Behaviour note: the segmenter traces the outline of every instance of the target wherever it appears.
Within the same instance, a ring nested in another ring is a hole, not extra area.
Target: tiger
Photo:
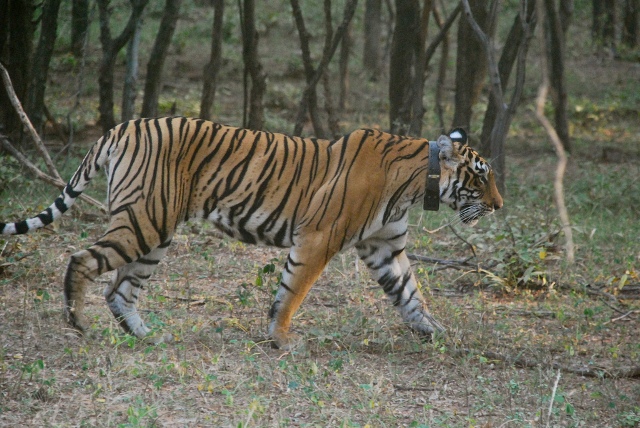
[[[84,313],[87,286],[100,275],[113,271],[112,278],[102,293],[111,312],[125,332],[140,338],[153,336],[136,309],[140,293],[168,249],[179,224],[190,219],[207,219],[228,236],[246,243],[289,248],[275,297],[268,313],[268,336],[274,347],[290,351],[301,339],[291,331],[292,318],[334,254],[353,248],[400,314],[404,323],[427,339],[446,330],[429,312],[406,253],[409,209],[426,197],[429,158],[441,169],[436,181],[436,199],[458,212],[459,221],[471,225],[504,206],[491,166],[467,144],[466,132],[460,128],[437,139],[434,152],[430,152],[430,140],[390,134],[377,129],[360,129],[333,140],[300,137],[233,127],[191,117],[140,118],[118,124],[93,144],[72,177],[52,204],[35,217],[12,223],[0,223],[2,235],[22,234],[46,226],[65,214],[102,167],[106,171],[109,222],[105,233],[92,246],[71,255],[64,278],[64,314],[67,322],[82,334],[90,328]]]

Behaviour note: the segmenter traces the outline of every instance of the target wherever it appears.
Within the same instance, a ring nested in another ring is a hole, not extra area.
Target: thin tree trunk
[[[550,55],[546,48],[544,29],[545,27],[544,22],[539,27],[539,38],[542,46],[544,47],[540,56],[542,64],[541,68],[543,75],[542,82],[539,87],[538,94],[536,101],[536,116],[546,131],[551,140],[558,157],[558,160],[554,182],[554,201],[557,207],[566,241],[565,246],[566,254],[568,263],[572,264],[575,260],[574,247],[571,225],[565,203],[563,181],[567,163],[567,158],[561,141],[553,126],[544,114],[544,107],[549,87],[549,77],[548,75],[549,67],[546,63]],[[542,20],[545,16],[545,10],[548,10],[544,2],[547,0],[537,0],[537,10],[538,18]]]
[[[572,149],[570,140],[567,113],[567,95],[564,80],[564,53],[563,32],[558,13],[556,9],[554,0],[545,0],[548,29],[549,57],[550,73],[549,77],[552,90],[552,99],[554,106],[554,118],[556,131],[565,151],[571,153]]]
[[[635,48],[638,43],[638,17],[640,10],[640,4],[638,0],[625,0],[624,3],[623,22],[622,35],[621,40],[624,45],[630,48]]]
[[[492,128],[491,138],[491,152],[492,164],[499,190],[504,193],[505,187],[505,165],[504,144],[511,121],[521,97],[525,79],[526,59],[532,26],[530,22],[526,22],[524,29],[525,34],[520,45],[517,59],[516,80],[509,104],[507,106],[504,100],[503,85],[500,79],[500,72],[493,51],[491,38],[483,31],[475,20],[469,4],[468,0],[462,1],[467,20],[480,41],[486,57],[491,86],[491,95],[497,106],[503,106],[499,110]],[[525,8],[526,0],[521,3],[521,16],[526,16]],[[497,11],[495,2],[490,16],[495,17]]]
[[[376,79],[380,72],[380,38],[382,26],[381,15],[382,17],[382,0],[366,0],[364,22],[364,36],[363,59],[363,67],[370,72],[373,79]]]
[[[147,70],[141,115],[143,117],[154,117],[158,115],[158,102],[161,86],[162,74],[167,53],[170,43],[176,27],[182,0],[166,0],[165,6],[160,25],[151,53],[147,66]]]
[[[574,10],[574,0],[559,0],[559,13],[560,25],[562,30],[563,38],[563,42],[567,40],[565,38],[569,27],[571,23]]]
[[[49,67],[57,35],[57,22],[59,9],[61,0],[46,0],[43,5],[41,20],[41,25],[40,36],[33,60],[26,105],[26,110],[35,129],[41,133],[44,122],[44,100]]]
[[[350,83],[349,82],[349,62],[352,46],[352,25],[349,25],[346,31],[341,44],[339,63],[340,86],[339,103],[339,108],[341,111],[348,107],[348,95]]]
[[[422,122],[425,111],[423,104],[425,68],[426,62],[425,60],[426,56],[425,47],[428,30],[428,24],[433,5],[431,0],[424,0],[418,29],[414,68],[411,100],[410,104],[411,112],[410,126],[408,132],[411,135],[420,135],[422,128]]]
[[[531,37],[525,33],[520,12],[516,16],[506,39],[498,64],[499,73],[502,89],[506,90],[512,70],[518,56],[519,50],[523,42],[523,37]],[[492,142],[491,137],[498,113],[502,106],[498,106],[494,98],[490,97],[483,121],[479,147],[478,148],[482,154],[488,158],[492,158],[491,147]],[[526,22],[532,22],[535,11],[535,1],[528,1],[526,7]],[[531,25],[535,27],[535,20]],[[533,27],[530,31],[532,33]]]
[[[390,56],[389,101],[389,109],[390,129],[392,133],[401,134],[407,134],[411,120],[411,111],[406,108],[407,100],[411,99],[411,93],[416,50],[415,48],[419,40],[419,28],[420,6],[418,0],[396,0],[396,17]]]
[[[302,60],[307,84],[309,91],[306,95],[307,103],[303,108],[308,111],[314,130],[315,135],[320,138],[325,138],[329,136],[324,128],[318,111],[317,102],[317,96],[314,84],[313,87],[309,84],[313,81],[316,71],[313,66],[311,58],[309,43],[310,36],[306,29],[304,18],[302,14],[298,0],[291,0],[292,11],[300,39]],[[298,121],[295,126],[294,131],[294,135],[299,135],[302,131],[302,124]]]
[[[343,19],[334,34],[329,47],[324,49],[322,58],[311,79],[308,83],[303,93],[302,99],[299,105],[294,131],[294,135],[300,135],[307,112],[307,108],[310,104],[310,94],[315,93],[315,89],[318,83],[325,71],[344,35],[354,15],[357,4],[357,0],[348,0],[344,5]]]
[[[255,0],[238,0],[241,12],[241,22],[243,41],[244,81],[245,91],[245,111],[243,123],[247,127],[251,129],[263,129],[264,113],[263,98],[266,91],[266,77],[262,65],[259,60],[258,50],[259,38],[255,22]],[[246,95],[248,92],[248,118],[247,116]],[[250,92],[249,87],[248,77],[251,81]]]
[[[325,110],[327,114],[327,118],[329,133],[328,137],[332,138],[336,137],[340,134],[339,129],[338,120],[335,109],[335,105],[333,101],[333,96],[330,83],[329,70],[325,70],[322,76],[324,93]],[[331,7],[331,0],[324,0],[325,30],[324,51],[323,56],[327,55],[327,51],[331,45],[331,41],[334,33],[333,29]],[[340,62],[339,66],[342,66],[342,59],[345,43],[349,43],[348,39],[351,26],[348,25],[341,43]],[[342,87],[340,87],[341,94],[342,96]],[[342,75],[341,77],[341,82],[342,84]],[[347,50],[348,53],[348,45]]]
[[[138,20],[135,31],[128,44],[126,58],[126,69],[123,92],[122,99],[122,113],[121,118],[123,122],[132,119],[134,115],[137,86],[139,49],[140,37],[142,22]]]
[[[458,44],[456,60],[455,91],[455,108],[452,126],[470,129],[473,107],[477,101],[484,84],[487,66],[486,56],[483,52],[483,46],[477,38],[467,20],[461,20],[458,29]],[[484,33],[491,34],[488,10],[484,0],[470,0],[469,4],[474,18]]]
[[[85,35],[89,25],[89,4],[88,0],[72,0],[71,25],[71,50],[75,58],[77,59],[81,58],[83,54]]]
[[[99,69],[99,103],[100,123],[104,132],[114,127],[116,123],[113,110],[114,102],[114,75],[115,61],[117,54],[124,46],[133,34],[136,25],[148,0],[130,0],[132,10],[128,21],[125,27],[120,34],[115,39],[111,37],[110,21],[109,0],[98,0],[99,17],[100,25],[100,38],[102,46],[103,54]]]
[[[200,118],[210,120],[212,119],[212,109],[214,101],[217,84],[217,76],[221,67],[222,57],[223,15],[224,17],[224,0],[214,0],[213,5],[215,9],[212,28],[210,60],[205,67],[203,73],[203,89],[200,108]]]
[[[4,40],[0,46],[0,58],[6,66],[13,82],[13,88],[21,102],[26,100],[31,62],[32,41],[34,30],[32,19],[33,13],[33,7],[29,1],[7,1],[1,9],[0,19],[4,21],[0,31]],[[6,92],[0,88],[0,121],[4,126],[4,132],[8,133],[20,128],[20,121],[15,112],[11,107],[11,103]]]
[[[443,33],[441,55],[438,71],[437,82],[435,88],[435,111],[439,121],[440,131],[442,134],[446,133],[444,119],[443,100],[442,102],[444,84],[447,72],[449,48],[449,40],[448,31]],[[445,28],[445,24],[443,23],[439,13],[437,7],[434,7],[433,12],[435,21],[440,28],[442,32]],[[459,5],[457,9],[459,14],[462,6]],[[424,60],[427,62],[428,58]]]
[[[615,9],[615,0],[592,0],[592,36],[595,43],[604,47],[613,49],[615,46],[615,42],[614,38],[615,34],[615,22],[616,18]]]

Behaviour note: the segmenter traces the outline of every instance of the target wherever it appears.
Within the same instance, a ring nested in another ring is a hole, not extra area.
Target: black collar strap
[[[426,185],[424,196],[423,209],[431,211],[437,211],[439,208],[440,195],[439,197],[440,189],[439,187],[441,170],[440,166],[439,155],[440,150],[438,144],[434,141],[429,141],[429,158]]]

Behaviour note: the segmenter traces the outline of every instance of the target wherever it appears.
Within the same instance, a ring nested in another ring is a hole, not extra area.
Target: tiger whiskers
[[[452,226],[450,227],[456,226],[461,223],[472,226],[476,223],[479,218],[493,213],[494,211],[483,204],[470,204],[462,207],[459,211],[455,212],[449,216],[449,220],[439,227],[435,229],[431,230],[425,228],[424,231],[430,234],[435,233],[447,227]]]

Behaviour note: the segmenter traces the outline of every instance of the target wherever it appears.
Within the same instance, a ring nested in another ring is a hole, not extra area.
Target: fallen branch
[[[457,269],[470,268],[477,268],[478,266],[473,263],[469,263],[469,260],[474,257],[469,257],[465,259],[459,260],[450,260],[434,258],[426,256],[419,255],[411,253],[408,253],[407,256],[410,259],[428,263],[432,263],[437,264],[448,267]]]
[[[631,315],[635,313],[640,313],[640,310],[632,310],[623,314],[604,323],[602,324],[605,325],[606,325],[610,323],[618,321]]]
[[[207,302],[213,302],[225,304],[229,307],[233,307],[232,303],[228,301],[223,299],[219,299],[211,297],[192,297],[172,296],[164,294],[160,294],[159,296],[170,300],[175,300],[185,302],[190,306],[198,306],[203,305]]]

